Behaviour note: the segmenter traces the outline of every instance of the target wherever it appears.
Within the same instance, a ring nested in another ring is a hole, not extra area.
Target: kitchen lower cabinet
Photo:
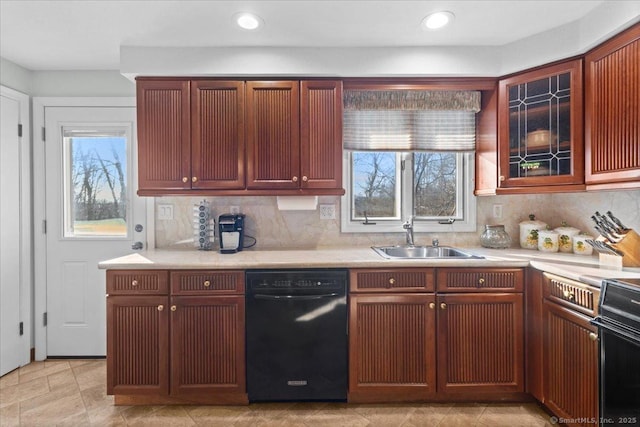
[[[225,271],[185,270],[168,272],[151,270],[129,271],[109,270],[107,274],[107,345],[107,394],[115,395],[114,403],[127,405],[146,404],[199,403],[204,404],[248,404],[245,376],[244,272],[235,270]],[[156,293],[149,296],[143,292]]]
[[[457,393],[474,393],[477,399],[479,393],[513,393],[524,392],[524,364],[523,297],[520,293],[462,293],[458,294],[438,294],[437,301],[438,392],[450,394]]]
[[[406,401],[424,400],[435,393],[435,294],[417,294],[350,295],[349,340],[349,402],[367,402]]]
[[[545,324],[544,349],[544,404],[559,417],[569,419],[583,420],[583,423],[575,423],[569,425],[595,425],[588,420],[597,420],[598,414],[598,354],[597,329],[589,323],[589,318],[570,309],[545,300],[543,307],[543,316]]]

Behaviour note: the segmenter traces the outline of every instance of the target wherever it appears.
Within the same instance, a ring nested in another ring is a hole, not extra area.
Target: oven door
[[[601,425],[640,425],[640,332],[627,328],[622,325],[616,324],[597,318],[591,322],[599,328],[600,346],[600,409]]]

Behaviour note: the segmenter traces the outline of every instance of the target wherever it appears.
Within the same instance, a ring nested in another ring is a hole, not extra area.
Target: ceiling
[[[120,46],[157,47],[389,47],[410,46],[501,46],[576,21],[604,2],[604,0],[586,1],[567,0],[505,1],[352,1],[348,0],[284,1],[253,0],[223,1],[155,1],[151,0],[125,1],[102,0],[64,1],[0,0],[0,56],[30,70],[116,70],[120,68]],[[422,30],[419,23],[427,14],[440,10],[452,11],[456,17],[452,25],[439,31]],[[254,12],[263,19],[265,25],[255,33],[236,28],[231,17],[240,11]]]

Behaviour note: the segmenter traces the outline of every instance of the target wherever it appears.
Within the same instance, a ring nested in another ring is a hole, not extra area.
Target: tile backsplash
[[[485,224],[503,224],[511,237],[513,247],[518,247],[519,222],[527,219],[530,213],[555,228],[565,221],[570,225],[595,235],[590,217],[596,210],[602,213],[610,210],[629,227],[640,231],[640,190],[545,194],[488,196],[477,198],[477,232],[439,233],[415,233],[416,244],[430,244],[432,238],[439,238],[441,244],[462,247],[479,246],[479,237],[483,232]],[[336,204],[336,220],[321,220],[319,211],[278,211],[276,197],[259,197],[207,197],[212,204],[216,216],[228,212],[231,206],[238,206],[246,216],[246,234],[256,237],[258,249],[364,246],[404,243],[404,233],[402,229],[395,233],[341,233],[339,216],[341,197],[319,196],[319,204]],[[192,248],[192,206],[200,201],[203,197],[162,197],[155,200],[157,218],[157,204],[173,204],[174,220],[156,220],[156,248]],[[501,219],[493,219],[492,214],[494,204],[501,204],[503,210]]]

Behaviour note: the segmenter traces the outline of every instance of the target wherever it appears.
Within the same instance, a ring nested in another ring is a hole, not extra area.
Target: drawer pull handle
[[[212,284],[211,283],[209,280],[205,280],[207,281],[204,281],[203,285],[205,286],[203,287],[208,287]]]
[[[443,303],[440,304],[441,309],[445,310],[447,308],[447,304],[443,302]]]
[[[598,335],[592,332],[590,332],[589,335],[590,340],[593,341],[597,341],[598,337]]]
[[[563,296],[568,299],[571,300],[573,300],[575,296],[574,292],[572,291],[567,290],[563,290]]]
[[[389,280],[389,284],[393,285],[394,284],[396,283],[396,279],[394,278],[390,278]]]
[[[131,283],[131,285],[135,287],[136,285],[137,287],[139,282],[137,280],[133,280]]]
[[[170,308],[171,311],[174,312],[178,309],[177,308],[176,305],[172,305]]]
[[[432,303],[429,303],[429,308],[431,309],[435,309],[436,304],[434,302],[430,302]]]
[[[164,306],[163,305],[159,305],[157,308],[158,311],[162,311],[164,310]]]
[[[485,279],[484,278],[480,278],[478,281],[479,284],[482,285],[485,283]]]

